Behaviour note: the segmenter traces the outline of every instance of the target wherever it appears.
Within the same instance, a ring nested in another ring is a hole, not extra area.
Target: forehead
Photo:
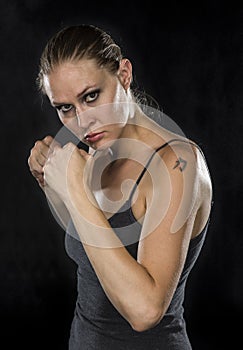
[[[60,97],[64,94],[70,94],[77,93],[77,89],[79,90],[85,87],[99,84],[106,79],[109,75],[107,70],[98,66],[94,60],[90,59],[83,59],[78,61],[66,62],[61,63],[54,67],[50,73],[44,77],[44,85],[48,96],[52,99],[56,97]]]
[[[76,74],[80,75],[78,76],[86,77],[90,75],[90,74],[95,75],[100,73],[104,70],[97,65],[95,60],[91,59],[80,59],[82,60],[74,61],[67,61],[60,63],[54,67],[50,74],[49,75],[50,77],[54,75],[56,77],[64,75],[67,77],[75,77]]]

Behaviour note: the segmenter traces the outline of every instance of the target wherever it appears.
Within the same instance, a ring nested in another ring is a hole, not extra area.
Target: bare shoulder
[[[192,238],[199,234],[205,225],[210,214],[212,201],[212,183],[206,158],[201,148],[194,142],[190,140],[181,138],[168,143],[167,147],[164,147],[159,153],[160,156],[170,177],[170,182],[174,189],[178,193],[183,191],[184,195],[182,197],[187,199],[186,203],[192,202],[194,207],[191,207],[190,211],[193,222],[194,222],[192,230]]]
[[[173,169],[182,172],[186,171],[186,170],[191,172],[194,171],[195,176],[199,177],[202,182],[210,188],[212,184],[211,183],[211,178],[208,167],[206,158],[202,149],[193,141],[182,137],[177,139],[171,140],[173,142],[167,142],[167,147],[165,147],[160,151],[160,155],[168,169],[169,170]]]

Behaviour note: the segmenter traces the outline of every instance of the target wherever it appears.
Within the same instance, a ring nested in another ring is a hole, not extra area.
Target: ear
[[[122,85],[126,91],[128,90],[131,84],[132,80],[132,65],[129,59],[125,58],[123,58],[120,62],[120,66],[118,72],[118,77]]]

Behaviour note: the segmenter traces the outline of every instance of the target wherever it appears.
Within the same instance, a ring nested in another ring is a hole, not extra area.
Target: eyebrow
[[[92,85],[90,86],[86,86],[83,90],[83,91],[77,94],[76,97],[77,99],[84,95],[88,89],[90,89],[96,87],[96,85]],[[55,107],[58,106],[68,104],[70,103],[65,102],[61,102],[53,101],[52,100],[51,105]]]

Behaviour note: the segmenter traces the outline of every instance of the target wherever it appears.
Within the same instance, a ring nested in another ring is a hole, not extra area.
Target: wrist
[[[73,181],[68,184],[67,189],[68,187],[68,194],[65,199],[65,203],[67,207],[72,207],[79,208],[79,211],[87,211],[87,208],[90,208],[90,206],[97,206],[97,203],[93,194],[89,187],[84,181],[81,183],[76,181],[76,182]]]

